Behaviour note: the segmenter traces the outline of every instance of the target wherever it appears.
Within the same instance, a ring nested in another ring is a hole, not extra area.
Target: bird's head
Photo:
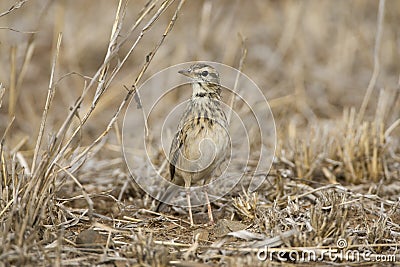
[[[201,63],[195,63],[188,68],[190,69],[180,70],[179,73],[188,77],[192,79],[193,88],[200,86],[200,88],[197,88],[196,91],[199,90],[203,91],[206,93],[217,93],[219,97],[221,92],[220,85],[220,81],[219,74],[215,68],[209,65]]]

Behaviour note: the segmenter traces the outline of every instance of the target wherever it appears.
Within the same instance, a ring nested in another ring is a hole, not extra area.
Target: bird
[[[209,224],[213,226],[214,222],[211,206],[207,192],[207,185],[212,178],[216,169],[219,168],[226,158],[230,140],[228,129],[228,124],[226,115],[222,107],[220,78],[217,70],[212,66],[202,63],[195,63],[188,68],[177,72],[190,78],[192,89],[192,94],[189,100],[178,124],[177,130],[173,138],[168,158],[169,162],[169,171],[171,182],[176,185],[185,187],[190,223],[194,225],[191,207],[190,192],[190,187],[194,185],[204,185],[203,189],[208,210]],[[172,199],[176,193],[176,187],[170,185],[162,196],[156,208],[157,213],[163,211],[167,205],[166,203]]]

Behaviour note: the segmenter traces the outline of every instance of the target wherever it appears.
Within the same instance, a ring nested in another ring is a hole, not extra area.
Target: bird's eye
[[[205,77],[206,76],[209,74],[208,71],[204,71],[200,74]]]

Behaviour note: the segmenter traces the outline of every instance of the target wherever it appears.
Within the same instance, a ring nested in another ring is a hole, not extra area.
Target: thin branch
[[[16,10],[22,7],[28,0],[21,0],[19,1],[13,5],[6,11],[2,13],[0,13],[0,17],[4,16],[15,10]]]
[[[236,97],[239,92],[237,92],[238,82],[239,82],[239,78],[242,72],[244,62],[246,58],[247,54],[247,50],[245,42],[246,41],[244,37],[240,35],[242,43],[241,57],[240,60],[237,74],[235,80],[234,86],[230,103],[229,104],[230,109],[228,114],[227,119],[228,123],[230,123],[232,112],[234,108]]]
[[[35,34],[38,32],[36,31],[23,31],[8,27],[0,27],[0,30],[7,30],[19,33],[26,34]]]
[[[89,220],[92,221],[93,215],[93,210],[94,210],[93,206],[93,202],[90,198],[89,195],[84,187],[75,176],[71,173],[65,168],[61,166],[57,163],[55,163],[57,167],[58,167],[66,173],[78,186],[81,190],[83,196],[87,203],[89,207],[88,212]]]
[[[122,0],[120,0],[118,4],[118,5],[114,22],[111,33],[108,47],[105,59],[110,58],[111,53],[116,49],[117,43],[117,39],[120,34],[121,28],[122,28],[122,24],[126,9],[126,4],[127,6],[128,1],[125,1],[125,5],[123,9],[121,11],[122,4]],[[96,105],[99,99],[104,92],[106,88],[105,89],[104,84],[108,70],[110,62],[106,62],[108,63],[103,67],[102,71],[98,80],[98,83],[95,95],[92,103],[92,107]]]
[[[0,83],[0,109],[2,106],[2,102],[5,91],[5,88],[1,82]]]
[[[121,103],[118,109],[107,126],[105,131],[98,137],[81,153],[78,156],[74,157],[73,162],[72,160],[71,165],[73,165],[77,162],[85,155],[97,144],[107,135],[112,128],[114,124],[118,118],[121,112],[124,108],[126,105],[130,103],[130,99],[135,90],[129,90],[127,94],[123,101]]]
[[[36,163],[40,148],[43,136],[49,109],[55,94],[55,87],[53,82],[54,78],[54,75],[60,47],[62,38],[62,34],[60,33],[59,32],[56,49],[53,59],[51,72],[49,84],[47,97],[44,110],[42,116],[39,133],[38,136],[35,148],[34,153],[31,169],[31,173],[34,173],[36,165]]]
[[[89,91],[98,80],[104,68],[116,54],[119,50],[123,43],[129,39],[130,35],[134,31],[131,31],[125,39],[121,41],[117,48],[110,53],[106,58],[103,63],[92,78],[89,83],[84,89],[80,97],[76,101],[69,114],[58,131],[55,138],[55,142],[58,142],[58,145],[54,144],[53,143],[53,147],[56,148],[60,145],[65,135],[66,131],[70,124],[73,118],[78,111],[85,97]],[[92,105],[83,118],[80,125],[78,127],[72,134],[72,135],[63,148],[58,150],[55,157],[52,161],[51,165],[58,160],[63,156],[65,151],[69,146],[73,139],[80,130],[80,129],[86,122],[89,117],[93,111],[95,107]],[[109,83],[113,80],[117,73],[131,53],[136,46],[139,41],[142,37],[141,34],[137,39],[124,59],[117,68],[112,74],[108,81],[108,83],[104,88],[108,88]],[[152,8],[150,4],[148,11],[149,13]],[[140,20],[144,18],[142,15],[139,19]],[[50,170],[48,170],[46,175],[48,174]],[[144,13],[147,14],[147,12]]]
[[[184,4],[185,0],[181,0],[176,9],[174,14],[171,19],[159,42],[146,58],[141,70],[136,78],[132,87],[135,93],[137,85],[154,57],[154,56],[166,37],[173,27],[178,16],[178,14]],[[173,1],[165,1],[156,13],[144,27],[133,45],[119,65],[113,72],[106,85],[105,88],[108,88],[109,85],[128,58],[145,33],[149,28],[160,16],[170,5]],[[59,160],[64,154],[64,153],[69,146],[73,139],[90,116],[96,106],[92,105],[88,112],[84,116],[82,119],[82,123],[75,130],[72,134],[70,138],[57,154],[50,164],[46,172],[47,176],[50,172],[53,164]],[[84,91],[82,95],[77,101],[77,102],[73,108],[76,111],[78,107],[83,100],[83,96],[86,95]],[[99,70],[91,81],[88,87],[89,87],[93,84],[93,80],[98,78]],[[110,58],[119,50],[120,44],[117,49],[115,49],[113,53],[110,54]],[[109,59],[107,59],[101,68],[105,67],[105,63],[109,61]],[[58,134],[61,134],[61,128]],[[65,127],[67,125],[64,123]]]

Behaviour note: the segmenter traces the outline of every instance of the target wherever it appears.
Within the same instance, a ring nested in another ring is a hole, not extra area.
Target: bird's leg
[[[213,217],[212,210],[208,195],[207,190],[207,186],[204,186],[203,188],[207,204],[208,211],[209,223],[210,225],[214,225],[214,221]]]
[[[194,224],[193,219],[191,206],[190,193],[190,181],[188,184],[185,180],[186,195],[187,199],[187,203],[188,207],[189,217],[191,225],[192,227]]]

